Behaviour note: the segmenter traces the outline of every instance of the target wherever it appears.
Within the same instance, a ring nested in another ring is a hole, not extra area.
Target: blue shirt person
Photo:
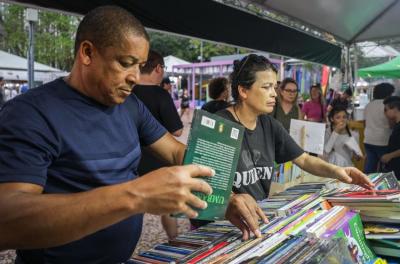
[[[193,218],[197,214],[192,208],[204,208],[207,204],[193,195],[191,191],[211,192],[210,186],[195,176],[211,176],[214,172],[209,168],[193,165],[162,168],[137,178],[137,168],[141,155],[141,146],[146,146],[171,164],[181,164],[185,147],[174,139],[152,116],[147,109],[131,92],[139,77],[139,67],[146,61],[149,48],[149,38],[141,23],[126,10],[112,6],[103,6],[90,11],[81,22],[78,28],[75,46],[75,58],[72,70],[68,76],[31,90],[6,103],[0,113],[0,249],[17,249],[17,263],[121,263],[130,258],[141,232],[142,214],[146,212],[155,214],[183,213]]]

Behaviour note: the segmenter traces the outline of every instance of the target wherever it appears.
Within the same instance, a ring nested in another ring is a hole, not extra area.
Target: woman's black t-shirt
[[[260,115],[257,119],[257,124],[254,130],[245,129],[244,138],[242,144],[240,156],[234,178],[233,189],[234,193],[245,193],[249,194],[257,201],[262,200],[268,197],[271,180],[274,170],[274,160],[278,163],[283,163],[297,158],[304,152],[291,137],[280,123],[268,115]],[[227,119],[238,123],[233,116],[232,113],[225,109],[216,113]]]

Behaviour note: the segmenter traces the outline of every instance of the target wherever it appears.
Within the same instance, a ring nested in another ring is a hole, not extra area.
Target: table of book
[[[245,263],[360,263],[387,263],[384,259],[388,259],[390,263],[400,263],[400,189],[399,184],[392,173],[377,173],[368,175],[375,184],[377,191],[371,194],[358,187],[344,188],[335,182],[325,183],[304,183],[290,188],[258,203],[271,221],[260,226],[262,237],[258,238],[253,237],[246,241],[241,240],[241,231],[226,221],[218,221],[180,235],[167,243],[156,245],[151,249],[140,253],[131,259],[130,263]]]

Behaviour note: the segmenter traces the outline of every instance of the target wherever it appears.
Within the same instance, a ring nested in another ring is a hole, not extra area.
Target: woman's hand
[[[373,189],[374,185],[366,175],[356,168],[352,167],[344,167],[346,168],[337,167],[335,171],[335,174],[338,180],[339,180],[346,183],[359,185],[360,186],[366,189]]]
[[[261,219],[264,223],[268,223],[268,219],[263,212],[254,199],[248,194],[235,194],[231,196],[225,216],[227,220],[228,220],[242,231],[243,235],[243,240],[247,240],[250,236],[250,232],[254,233],[257,237],[261,237],[261,233],[259,229],[259,220]]]

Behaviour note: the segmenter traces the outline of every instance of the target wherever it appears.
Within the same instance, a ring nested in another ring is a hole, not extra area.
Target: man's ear
[[[90,65],[93,59],[94,50],[95,48],[93,44],[89,41],[86,40],[81,43],[79,48],[78,53],[79,58],[83,65],[87,66]]]
[[[160,64],[156,64],[158,65],[155,67],[155,69],[157,73],[161,73],[163,69],[162,70],[162,66]]]
[[[247,89],[241,85],[238,86],[239,97],[243,99],[241,100],[243,100],[247,99],[248,95],[247,96],[248,89]]]

